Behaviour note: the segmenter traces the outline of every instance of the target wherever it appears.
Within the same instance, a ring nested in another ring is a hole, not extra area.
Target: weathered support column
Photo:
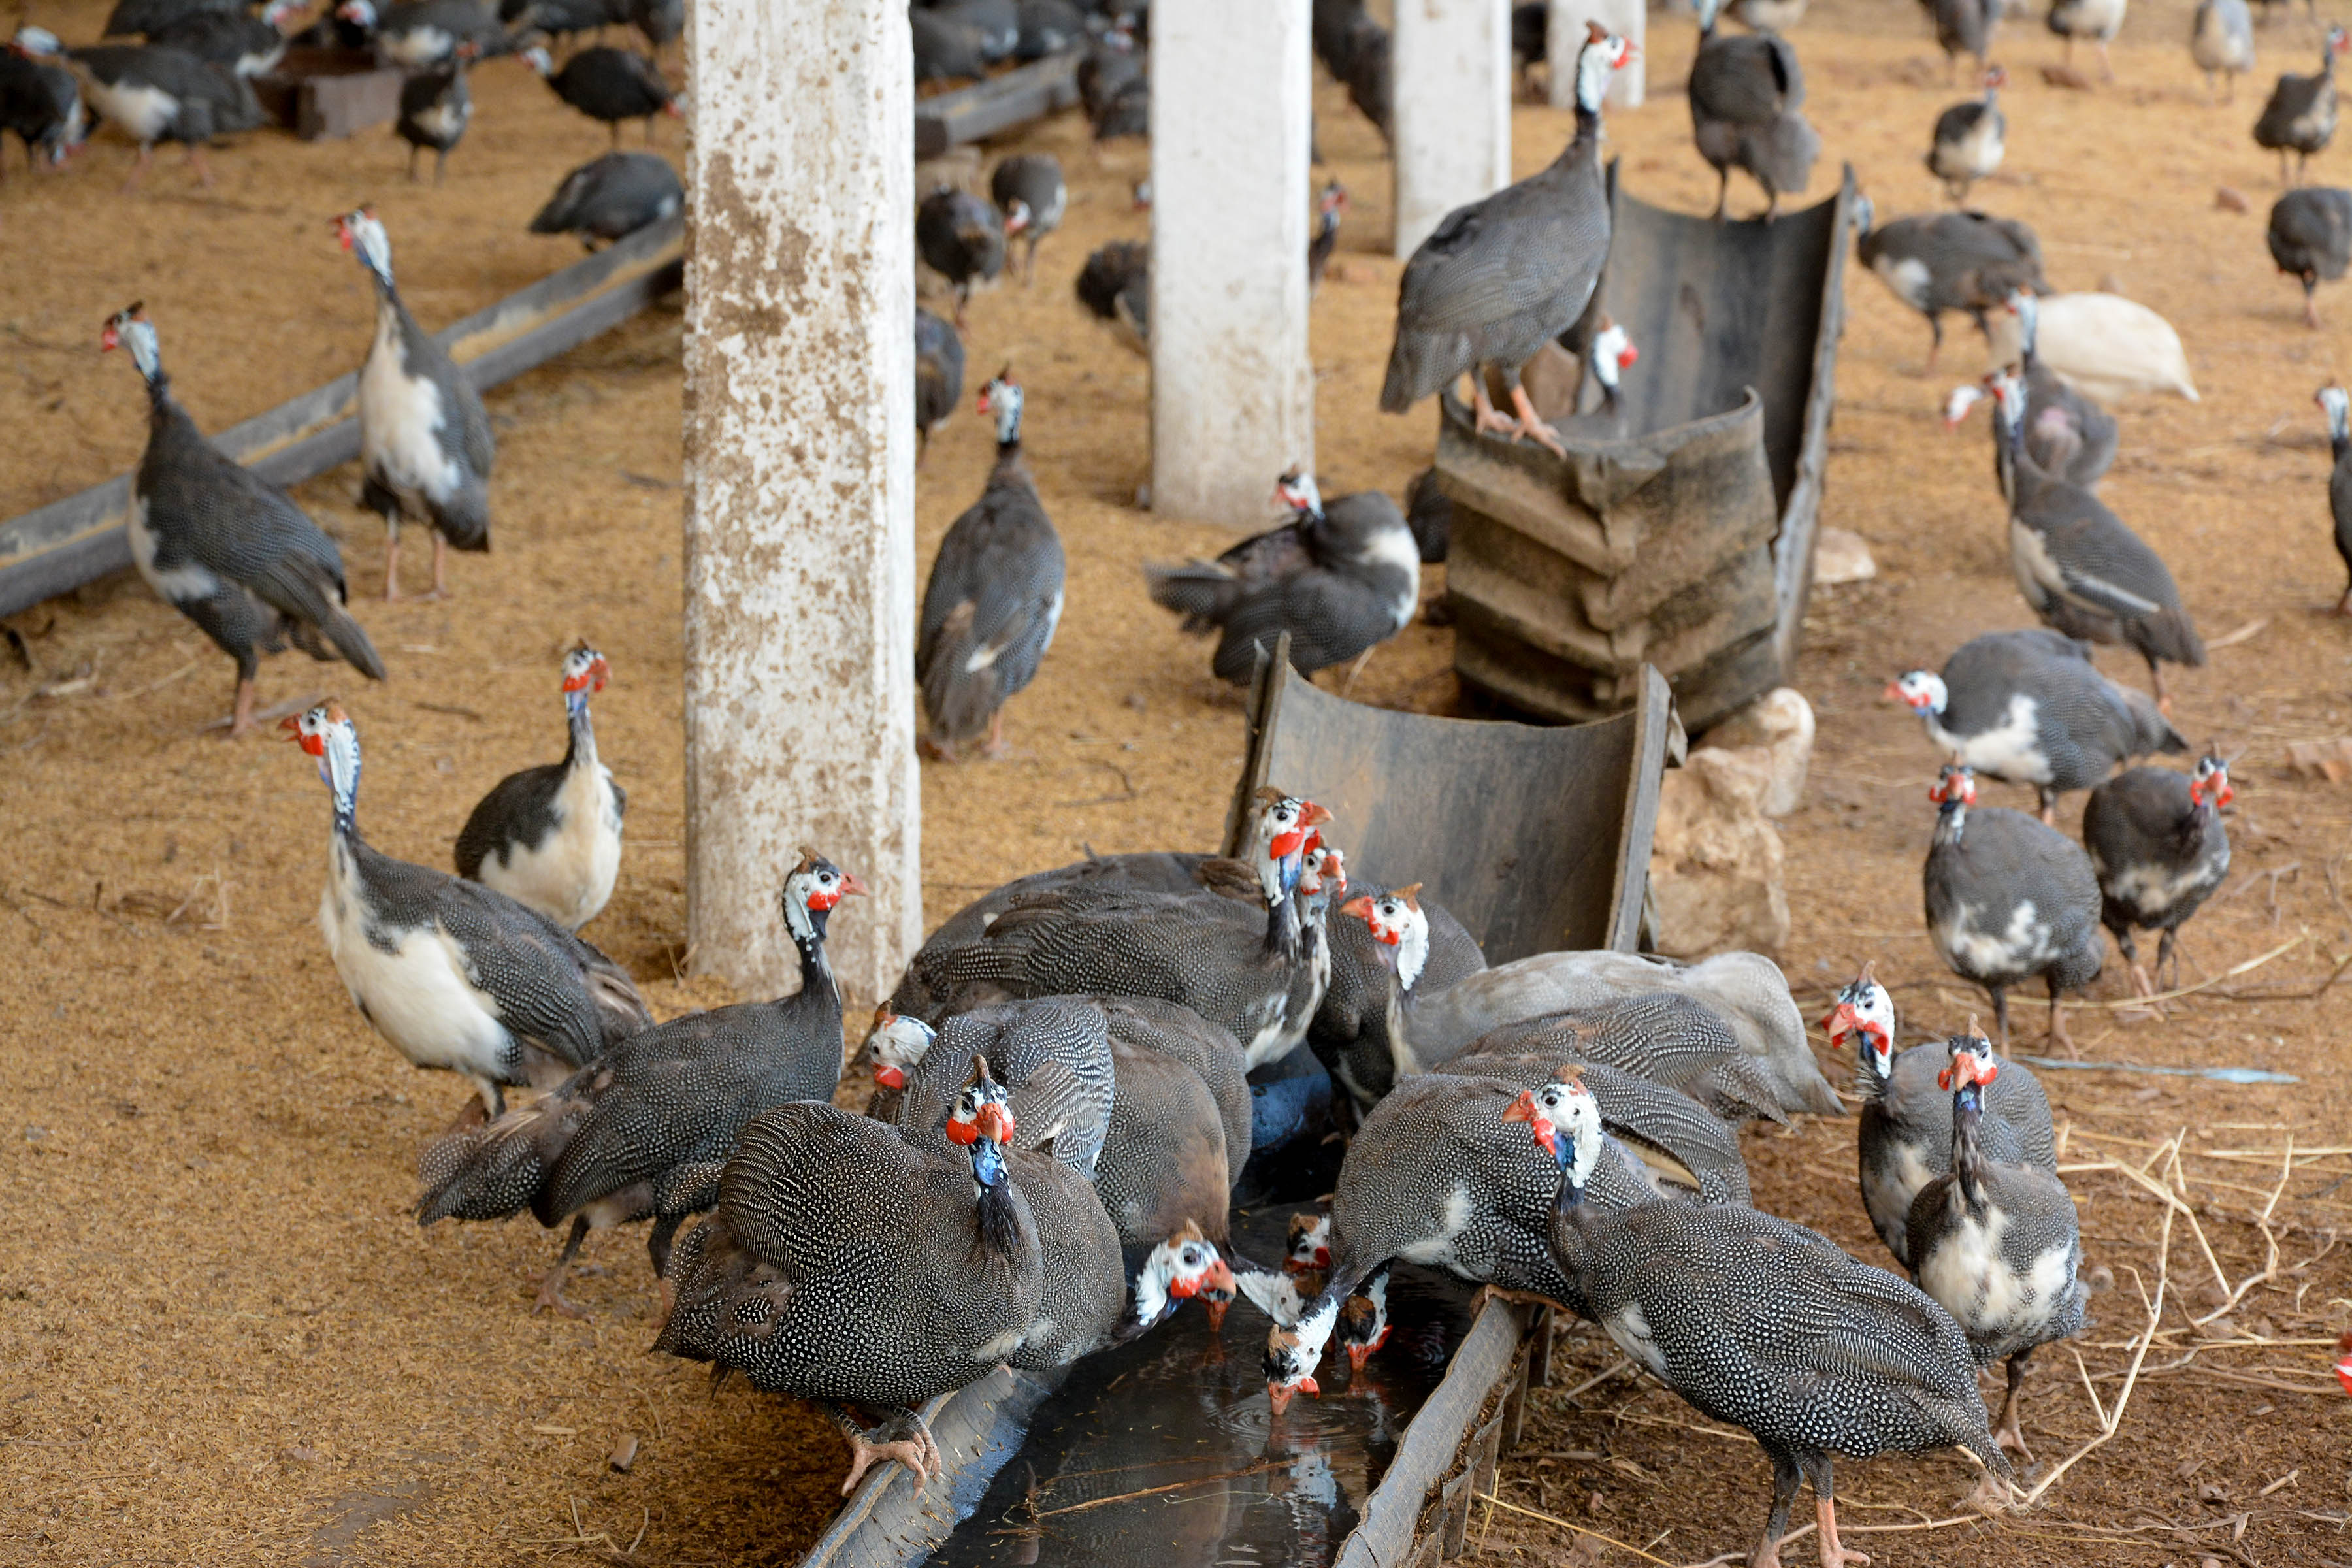
[[[1313,462],[1313,383],[1308,353],[1306,258],[1310,226],[1308,182],[1310,106],[1308,0],[1187,0],[1153,7],[1150,109],[1152,195],[1150,331],[1152,378],[1152,507],[1164,513],[1248,528],[1265,522],[1273,484],[1287,466]]]
[[[1573,109],[1575,101],[1575,72],[1577,57],[1587,38],[1587,21],[1599,21],[1608,32],[1627,38],[1640,51],[1614,72],[1603,101],[1611,108],[1638,108],[1645,100],[1647,6],[1643,0],[1549,0],[1547,47],[1549,104],[1554,108]]]
[[[887,994],[920,935],[919,784],[913,738],[912,55],[904,0],[695,0],[686,37],[690,105],[685,389],[686,523],[685,679],[688,961],[752,995],[772,995],[797,984],[798,961],[779,912],[778,892],[805,844],[872,888],[835,913],[829,952],[843,985],[864,998]]]
[[[1407,258],[1448,213],[1511,182],[1510,115],[1512,98],[1509,0],[1395,0],[1392,42],[1395,210],[1394,255]]]

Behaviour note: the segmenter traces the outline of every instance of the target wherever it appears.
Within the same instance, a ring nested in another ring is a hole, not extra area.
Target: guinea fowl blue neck
[[[609,679],[609,665],[600,653],[583,646],[567,656],[562,673],[562,689],[567,709],[568,745],[562,766],[567,772],[576,765],[596,766],[596,747],[590,710],[590,699]]]
[[[333,805],[333,830],[339,839],[356,839],[356,796],[361,769],[361,754],[355,729],[339,706],[330,702],[284,721],[282,727],[302,750],[318,760],[320,777],[329,786]]]
[[[991,1075],[983,1056],[974,1053],[971,1076],[961,1092],[941,1131],[951,1142],[970,1146],[974,1181],[975,1221],[983,1250],[999,1258],[1009,1258],[1021,1249],[1020,1215],[1013,1204],[1003,1147],[1016,1127],[1004,1089]]]
[[[1583,1204],[1586,1186],[1601,1154],[1602,1133],[1596,1100],[1580,1083],[1571,1079],[1523,1091],[1503,1113],[1503,1121],[1528,1122],[1536,1143],[1554,1158],[1560,1178],[1554,1206],[1556,1215],[1574,1215]],[[1576,1226],[1554,1226],[1555,1247],[1581,1239]],[[1576,1258],[1563,1259],[1572,1266]]]
[[[1832,1048],[1851,1041],[1856,1052],[1856,1085],[1865,1100],[1883,1100],[1892,1079],[1895,1018],[1890,996],[1874,979],[1874,963],[1866,963],[1857,978],[1841,989],[1822,1026]]]

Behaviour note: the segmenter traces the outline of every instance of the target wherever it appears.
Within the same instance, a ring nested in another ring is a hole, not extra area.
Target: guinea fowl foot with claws
[[[876,1430],[876,1434],[911,1425],[911,1433],[880,1441],[859,1426],[845,1410],[835,1405],[831,1411],[851,1448],[852,1465],[841,1489],[844,1496],[852,1495],[866,1472],[876,1462],[897,1461],[912,1472],[918,1491],[944,1468],[944,1459],[931,1433],[919,1414],[908,1411]]]

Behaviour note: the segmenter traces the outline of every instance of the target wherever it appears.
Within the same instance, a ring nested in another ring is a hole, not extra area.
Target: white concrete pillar
[[[1395,205],[1394,255],[1408,258],[1449,212],[1511,183],[1510,111],[1513,95],[1508,0],[1395,0],[1392,56]]]
[[[797,959],[779,913],[778,892],[806,844],[873,889],[835,913],[830,954],[844,987],[864,999],[887,994],[921,934],[919,775],[914,749],[912,51],[904,0],[695,0],[685,36],[691,109],[685,366],[685,682],[688,940],[693,968],[720,974],[747,995],[773,995],[796,984]]]
[[[1608,31],[1633,42],[1640,52],[1614,72],[1604,102],[1612,108],[1639,108],[1645,100],[1647,6],[1643,0],[1549,0],[1547,43],[1549,104],[1556,108],[1574,108],[1575,62],[1587,37],[1587,20],[1599,21]]]
[[[1313,384],[1308,346],[1310,51],[1307,0],[1187,0],[1153,7],[1150,53],[1151,236],[1150,325],[1152,375],[1152,506],[1159,512],[1244,527],[1265,525],[1273,484],[1286,467],[1313,463]]]

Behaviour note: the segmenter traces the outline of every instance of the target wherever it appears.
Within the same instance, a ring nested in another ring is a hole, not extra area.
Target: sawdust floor
[[[530,1315],[530,1293],[554,1242],[530,1224],[420,1230],[407,1218],[413,1156],[464,1095],[401,1064],[349,1006],[312,927],[326,810],[310,765],[285,747],[198,733],[230,696],[226,662],[128,576],[16,617],[0,676],[0,1563],[481,1563],[605,1556],[656,1564],[789,1562],[830,1510],[843,1452],[811,1415],[646,1353],[656,1302],[634,1235],[596,1238],[579,1323]],[[2343,1030],[2352,985],[2300,1002],[2352,945],[2339,880],[2352,825],[2344,789],[2287,775],[2285,742],[2352,732],[2352,633],[2319,614],[2338,593],[2313,387],[2343,367],[2340,330],[2307,333],[2260,239],[2270,166],[2244,135],[2258,102],[2209,110],[2177,45],[2186,16],[2136,7],[2116,87],[2062,93],[2035,77],[2055,41],[2018,29],[2009,169],[1979,198],[2039,226],[2060,288],[2115,282],[2181,328],[2207,400],[2135,405],[2108,499],[2168,557],[2209,638],[2257,626],[2179,683],[2183,731],[2243,748],[2233,834],[2242,872],[2186,943],[2191,980],[2285,949],[2156,1025],[2122,1022],[2111,973],[2074,1026],[2093,1059],[2252,1065],[2300,1075],[2288,1089],[2103,1073],[2048,1075],[2075,1164],[2147,1157],[2179,1131],[2204,1238],[2235,1285],[2267,1261],[2250,1215],[2272,1199],[2286,1140],[2304,1152],[2270,1211],[2279,1272],[2230,1314],[2233,1342],[2182,1360],[2213,1268],[2180,1218],[2158,1341],[2115,1441],[2070,1471],[2035,1515],[1855,1540],[1886,1563],[2343,1561],[2352,1418],[2320,1345],[2352,1316],[2352,1270],[2328,1234],[2352,1222]],[[357,363],[368,332],[364,281],[328,235],[333,211],[372,198],[390,223],[407,297],[436,325],[519,288],[576,253],[520,229],[562,174],[606,140],[510,63],[477,73],[480,114],[441,192],[407,186],[388,138],[312,147],[259,135],[216,154],[220,185],[200,192],[166,158],[139,195],[116,193],[130,151],[105,135],[67,176],[0,187],[9,296],[0,313],[0,513],[50,500],[127,467],[144,439],[136,378],[93,351],[102,316],[143,294],[182,395],[208,429],[253,415]],[[675,978],[684,934],[677,610],[679,320],[673,303],[499,391],[498,552],[456,560],[454,603],[356,605],[394,672],[381,689],[289,658],[265,669],[264,702],[339,690],[367,737],[366,829],[390,853],[438,864],[470,803],[503,772],[559,753],[554,658],[583,635],[613,659],[599,735],[634,806],[619,892],[588,934],[629,964],[661,1012],[725,999],[721,986]],[[1039,682],[1012,710],[1013,761],[926,770],[926,898],[934,920],[997,880],[1081,852],[1213,843],[1239,752],[1239,710],[1140,590],[1137,563],[1215,545],[1219,534],[1133,509],[1148,470],[1145,368],[1070,301],[1069,281],[1094,244],[1144,230],[1126,202],[1140,148],[1094,160],[1068,118],[1015,140],[1064,156],[1075,201],[1034,289],[1000,287],[973,304],[973,379],[1009,358],[1030,384],[1032,463],[1072,555],[1068,616]],[[1980,427],[1941,435],[1919,322],[1855,276],[1824,519],[1870,538],[1881,577],[1816,596],[1801,679],[1822,727],[1811,796],[1785,826],[1795,931],[1784,958],[1805,1004],[1874,955],[1916,1028],[1956,1026],[1971,1006],[1921,938],[1916,881],[1932,756],[1879,687],[1981,629],[2021,625]],[[1580,1341],[1496,1497],[1680,1563],[1746,1547],[1766,1497],[1754,1447],[1696,1432],[1672,1396],[1611,1383],[1566,1397],[1614,1352]],[[1326,490],[1402,486],[1427,459],[1433,416],[1373,414],[1395,284],[1378,139],[1326,84],[1319,136],[1358,200],[1314,323]],[[1918,154],[1949,89],[1909,7],[1853,6],[1799,33],[1830,161],[1852,159],[1889,217],[1936,200]],[[2157,1202],[2115,1172],[2080,1170],[2087,1252],[2116,1278],[2083,1356],[2109,1406],[2158,1273]],[[1853,1184],[1850,1122],[1751,1140],[1760,1200],[1876,1257]],[[1634,189],[1689,207],[1712,200],[1676,92],[1611,121]],[[1850,1521],[1948,1520],[1970,1478],[1937,1457],[1844,1467]],[[1417,626],[1370,663],[1357,697],[1443,710],[1454,699],[1445,634]],[[989,433],[967,412],[940,435],[919,488],[925,556],[985,474]],[[300,488],[299,499],[342,542],[356,591],[379,582],[384,546],[347,468]],[[2095,1428],[2070,1354],[2037,1363],[2028,1431],[2047,1464]],[[1486,1555],[1557,1557],[1572,1531],[1496,1507],[1473,1532]],[[1661,17],[1651,37],[1651,81],[1681,79],[1688,24]],[[1523,171],[1560,144],[1563,116],[1517,111]],[[83,0],[33,17],[86,39],[102,7]],[[2265,70],[2309,49],[2300,23],[2264,32]],[[2222,184],[2253,198],[2251,215],[2214,206]],[[623,1437],[640,1445],[627,1475],[605,1463]]]

